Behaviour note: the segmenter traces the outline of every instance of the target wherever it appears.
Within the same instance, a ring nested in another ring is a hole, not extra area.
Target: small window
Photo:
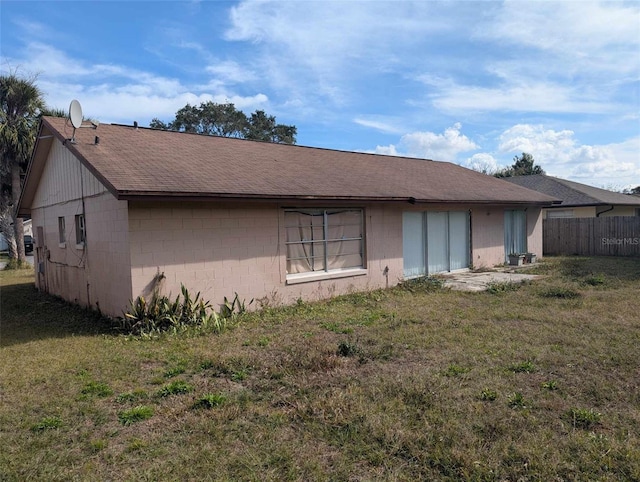
[[[85,226],[85,222],[84,215],[80,214],[75,216],[76,243],[78,245],[82,245],[85,243],[86,239]]]
[[[573,218],[574,216],[574,210],[572,209],[549,209],[547,212],[547,219],[568,218]]]
[[[326,272],[358,268],[364,268],[364,246],[363,211],[359,209],[301,209],[285,211],[285,220],[287,255],[287,273],[291,275],[312,272]]]
[[[62,246],[66,241],[65,219],[64,217],[58,217],[59,238],[59,242]]]

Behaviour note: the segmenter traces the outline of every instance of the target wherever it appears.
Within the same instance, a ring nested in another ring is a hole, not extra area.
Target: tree
[[[530,154],[523,152],[521,156],[514,156],[514,165],[500,170],[495,173],[494,176],[499,178],[530,175],[541,174],[545,174],[545,171],[541,167],[536,165],[533,156]]]
[[[156,118],[151,121],[150,127],[158,129],[177,131],[226,137],[231,137],[287,144],[295,144],[297,131],[295,126],[276,124],[275,116],[267,116],[264,111],[256,111],[248,117],[231,103],[218,104],[210,101],[201,103],[199,107],[188,104],[176,112],[176,116],[173,121],[166,123]]]
[[[638,196],[640,196],[640,185],[632,188],[628,188],[623,190],[622,193],[627,194]]]
[[[13,225],[13,236],[7,236],[13,238],[10,242],[10,256],[20,264],[26,262],[23,220],[17,217],[18,204],[22,190],[22,176],[27,166],[35,141],[35,136],[40,112],[44,106],[41,92],[35,83],[35,79],[24,79],[19,77],[14,73],[0,76],[0,174],[3,184],[0,214],[5,214],[5,218],[10,215]],[[3,228],[7,229],[7,218],[2,222]]]

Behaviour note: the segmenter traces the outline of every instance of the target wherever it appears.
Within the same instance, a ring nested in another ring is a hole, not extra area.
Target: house
[[[25,237],[26,235],[32,236],[32,219],[25,219],[23,225],[24,233]],[[0,232],[0,252],[8,251],[9,247],[8,242],[4,234]]]
[[[555,177],[544,175],[529,175],[504,178],[506,181],[543,193],[561,200],[561,203],[543,208],[543,219],[564,218],[578,218],[608,216],[640,216],[640,197],[631,195],[618,193]]]
[[[503,263],[511,250],[542,253],[542,209],[554,200],[550,197],[450,163],[232,139],[108,124],[74,130],[66,118],[43,117],[27,175],[18,212],[32,217],[36,242],[36,288],[119,317],[132,299],[157,289],[166,294],[178,294],[181,284],[217,304],[237,292],[241,299],[261,298],[278,303],[317,299],[348,292],[391,286],[408,277]]]

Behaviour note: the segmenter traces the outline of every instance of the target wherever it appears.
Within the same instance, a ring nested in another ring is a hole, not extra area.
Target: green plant
[[[498,395],[496,391],[492,389],[486,388],[480,392],[479,398],[482,400],[487,401],[492,401],[496,400]]]
[[[63,420],[56,416],[49,416],[51,417],[46,417],[36,424],[32,426],[32,431],[40,431],[56,429],[60,428],[63,424]]]
[[[512,291],[516,291],[520,289],[522,285],[522,283],[515,282],[511,281],[496,281],[490,282],[487,286],[487,291],[492,294],[498,294]]]
[[[342,341],[338,344],[337,353],[340,356],[345,357],[349,357],[357,355],[360,351],[359,347],[355,343]]]
[[[248,304],[246,304],[245,300],[241,300],[237,292],[235,292],[235,297],[230,301],[225,295],[224,299],[223,304],[220,305],[220,309],[219,316],[225,319],[234,318],[243,314],[247,312],[247,307],[251,305],[255,301],[252,298]]]
[[[104,440],[100,439],[90,440],[90,447],[93,452],[98,452],[102,450],[107,447],[107,442]]]
[[[241,381],[245,380],[249,372],[245,369],[238,369],[232,372],[230,377],[232,381]]]
[[[430,276],[421,276],[421,277],[405,280],[397,286],[401,289],[412,293],[423,292],[432,292],[441,290],[444,286],[444,282],[442,279]]]
[[[547,298],[572,299],[580,297],[581,295],[579,292],[571,288],[564,286],[550,286],[545,288],[540,291],[540,296]]]
[[[601,286],[605,284],[606,283],[606,279],[604,275],[602,274],[595,274],[591,276],[584,279],[584,283],[591,286]]]
[[[81,391],[82,395],[91,396],[104,397],[109,396],[113,394],[113,391],[106,383],[90,381],[85,385]]]
[[[122,403],[133,402],[143,400],[148,398],[148,393],[141,389],[137,389],[133,391],[121,394],[116,397],[116,403]]]
[[[536,366],[529,360],[527,360],[522,362],[513,364],[509,366],[508,370],[517,373],[532,373],[536,371]]]
[[[3,269],[8,271],[11,270],[30,270],[34,267],[29,263],[25,261],[20,261],[14,258],[10,258],[6,263]]]
[[[171,378],[181,374],[185,373],[186,369],[185,365],[182,363],[177,364],[177,365],[166,370],[163,375],[166,378]]]
[[[510,408],[514,409],[519,408],[527,408],[529,403],[520,392],[514,392],[509,396],[507,400],[507,404]]]
[[[566,416],[572,424],[574,428],[588,429],[600,423],[601,421],[602,414],[592,409],[585,409],[571,408],[566,414]]]
[[[463,367],[459,365],[454,364],[450,364],[444,372],[444,375],[448,377],[454,377],[459,376],[468,372],[472,369],[471,368]]]
[[[131,334],[146,335],[171,330],[175,332],[183,331],[189,327],[197,327],[208,328],[215,332],[223,331],[226,325],[214,311],[209,301],[204,301],[200,296],[200,291],[193,297],[185,286],[181,284],[181,293],[173,301],[166,296],[160,296],[156,290],[148,301],[143,295],[138,297],[130,303],[130,307],[121,322],[121,328]]]
[[[139,405],[130,409],[122,411],[118,413],[118,418],[120,422],[124,425],[130,425],[136,422],[142,421],[151,418],[153,415],[153,410],[151,407],[143,405]]]
[[[226,400],[226,396],[219,393],[215,394],[209,393],[198,398],[194,404],[194,408],[199,408],[210,409],[218,406],[223,404]]]
[[[193,391],[194,387],[184,381],[180,380],[176,380],[165,385],[157,392],[157,396],[162,397],[167,397],[172,395],[183,394]]]
[[[550,380],[546,382],[543,382],[541,385],[542,388],[547,390],[552,391],[558,390],[558,384],[556,380]]]

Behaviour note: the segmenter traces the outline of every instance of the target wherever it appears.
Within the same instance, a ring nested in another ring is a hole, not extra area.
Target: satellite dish
[[[75,99],[71,101],[69,109],[69,118],[74,128],[78,128],[81,126],[83,117],[81,105],[80,105],[79,101]]]

